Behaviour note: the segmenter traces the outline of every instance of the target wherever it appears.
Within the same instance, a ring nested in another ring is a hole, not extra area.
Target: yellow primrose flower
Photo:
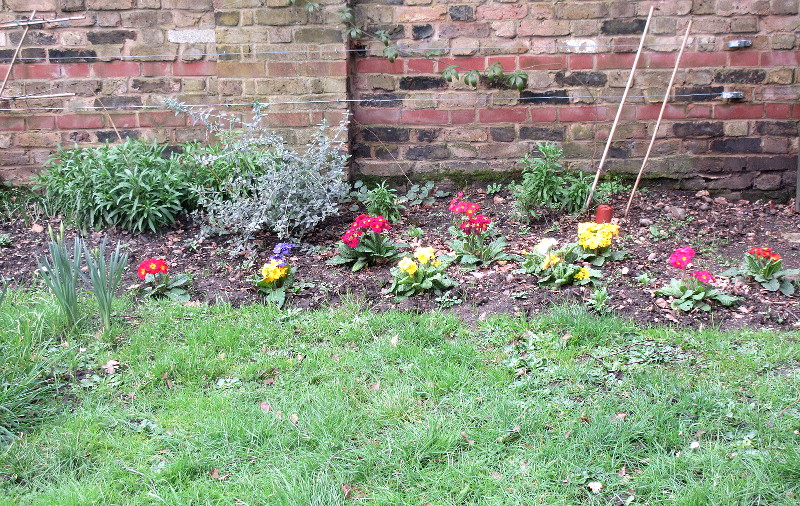
[[[416,263],[411,258],[405,257],[398,262],[398,266],[402,271],[406,272],[409,276],[413,276],[413,274],[419,269]]]
[[[435,252],[434,248],[430,247],[420,247],[415,250],[414,256],[420,263],[425,264],[429,263],[431,260],[435,259]]]
[[[590,275],[589,271],[586,267],[582,268],[575,274],[574,279],[578,280],[582,280],[587,279]]]
[[[578,225],[578,243],[584,248],[590,250],[611,246],[613,236],[617,236],[619,232],[618,225],[606,223],[600,224],[589,222],[585,222]]]
[[[544,259],[541,265],[541,269],[544,270],[553,267],[562,261],[563,259],[557,256],[552,254],[548,254]]]
[[[282,262],[271,258],[261,269],[262,281],[265,282],[271,282],[283,278],[289,271],[289,266],[285,265],[281,266]]]

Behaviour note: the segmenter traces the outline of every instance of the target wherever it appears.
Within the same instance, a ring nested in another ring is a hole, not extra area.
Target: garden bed
[[[785,268],[800,268],[800,217],[792,203],[786,205],[767,202],[732,202],[703,193],[691,194],[654,188],[638,196],[629,216],[618,220],[621,232],[614,244],[631,255],[625,260],[608,263],[601,268],[608,293],[606,308],[644,324],[674,323],[690,326],[712,325],[724,328],[762,327],[787,328],[797,327],[800,321],[797,296],[789,297],[762,289],[759,285],[719,278],[717,284],[742,300],[732,308],[714,307],[712,312],[675,312],[654,292],[682,273],[668,265],[669,254],[676,248],[691,245],[697,252],[695,263],[717,274],[742,262],[743,254],[753,247],[766,246],[782,255]],[[594,290],[589,286],[552,289],[538,286],[533,276],[516,272],[520,265],[514,260],[468,272],[453,264],[447,273],[460,284],[443,297],[419,296],[397,302],[386,290],[390,280],[389,265],[369,267],[353,274],[349,269],[327,265],[342,234],[358,212],[343,206],[341,215],[327,221],[306,239],[307,245],[292,256],[291,263],[298,268],[296,286],[287,306],[306,309],[337,303],[349,295],[367,300],[375,310],[396,308],[421,311],[445,307],[468,320],[498,313],[529,315],[545,311],[555,302],[586,301]],[[278,238],[263,235],[256,242],[255,260],[248,260],[246,253],[233,254],[233,239],[224,237],[199,239],[200,226],[185,218],[178,227],[156,234],[133,235],[115,230],[89,233],[87,241],[98,245],[106,234],[112,244],[118,242],[126,246],[132,266],[151,256],[165,259],[173,273],[189,272],[193,278],[192,301],[213,303],[221,300],[237,306],[257,302],[261,297],[249,281],[267,258]],[[552,215],[526,225],[512,220],[512,203],[507,192],[491,195],[481,188],[465,189],[465,198],[478,204],[509,242],[508,253],[517,254],[530,250],[544,237],[553,237],[561,243],[574,242],[578,223],[592,217]],[[0,278],[13,278],[16,285],[35,284],[36,256],[46,253],[47,225],[57,225],[57,219],[33,224],[20,219],[0,225],[0,234],[10,234],[11,245],[0,249]],[[432,246],[446,253],[452,216],[444,198],[432,204],[408,208],[389,233],[393,239],[415,246]],[[123,286],[134,288],[140,283],[133,268],[128,269]],[[620,215],[627,196],[618,196],[611,203]],[[407,232],[414,227],[421,228],[425,234],[412,240]]]

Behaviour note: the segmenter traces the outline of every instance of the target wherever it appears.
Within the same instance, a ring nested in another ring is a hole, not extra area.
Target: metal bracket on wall
[[[720,94],[722,99],[735,100],[744,99],[744,93],[740,91],[724,91]]]
[[[727,46],[730,48],[741,48],[748,47],[752,46],[752,41],[748,40],[732,40],[727,42]]]

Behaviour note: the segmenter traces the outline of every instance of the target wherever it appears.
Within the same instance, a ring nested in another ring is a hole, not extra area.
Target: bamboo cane
[[[630,74],[621,100],[602,156],[588,197],[583,209],[587,209],[591,203],[605,162],[607,157],[614,134],[626,99],[633,81],[634,76],[644,44],[646,35],[647,35],[654,8],[655,7],[651,6],[649,12]]]
[[[654,128],[652,137],[636,179],[635,183],[633,187],[623,216],[627,216],[633,200],[635,192],[637,191],[643,172],[650,155],[653,146],[663,117],[680,63],[683,53],[687,43],[692,24],[692,20],[690,19],[678,54],[676,60],[672,74],[666,90],[661,109]]]
[[[13,67],[25,38],[31,25],[27,25],[24,30],[23,34],[15,51],[9,66],[5,77],[0,88],[0,96],[2,96],[6,86],[7,82],[12,71]],[[31,21],[35,15],[36,10],[33,10],[30,16]]]

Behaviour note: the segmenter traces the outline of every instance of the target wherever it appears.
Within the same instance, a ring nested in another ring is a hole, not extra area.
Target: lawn
[[[5,359],[2,363],[4,448],[0,462],[0,493],[4,504],[324,504],[619,504],[795,504],[800,493],[800,404],[800,332],[715,331],[640,327],[619,318],[600,318],[576,306],[560,306],[533,320],[499,316],[468,324],[447,313],[372,312],[363,301],[315,311],[278,310],[270,306],[182,306],[160,301],[126,308],[128,316],[105,334],[95,334],[98,323],[85,320],[66,333],[50,295],[15,290],[0,307],[0,332]]]

